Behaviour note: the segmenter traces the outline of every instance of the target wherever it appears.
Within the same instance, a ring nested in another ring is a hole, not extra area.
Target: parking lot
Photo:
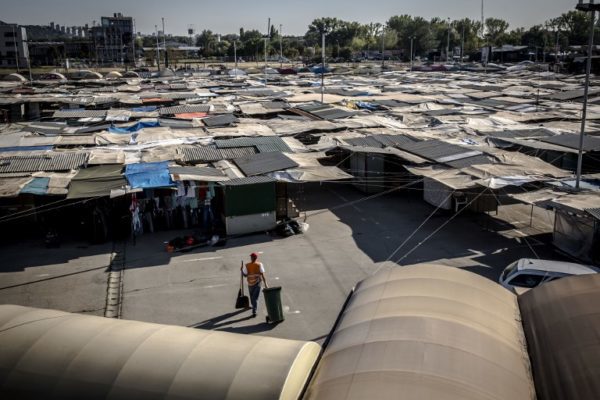
[[[285,238],[273,234],[263,233],[228,239],[224,246],[199,248],[185,253],[166,253],[165,242],[189,231],[164,231],[139,237],[135,245],[128,241],[124,250],[125,270],[123,277],[122,318],[144,321],[242,333],[252,333],[285,338],[322,341],[330,331],[349,293],[357,282],[378,270],[419,263],[437,263],[467,269],[496,281],[505,265],[519,257],[557,258],[552,248],[544,244],[552,227],[551,215],[536,208],[530,227],[531,208],[523,206],[502,207],[498,215],[464,213],[450,220],[451,214],[437,212],[423,201],[420,192],[392,193],[364,200],[367,196],[347,184],[311,185],[296,195],[296,201],[310,227],[306,233]],[[3,265],[0,280],[0,302],[102,315],[106,301],[107,269],[114,250],[112,244],[90,246],[80,242],[69,242],[57,249],[45,249],[40,242],[2,247]],[[251,318],[251,312],[234,310],[234,304],[240,282],[239,270],[242,261],[248,261],[250,252],[259,252],[270,286],[281,286],[285,322],[272,326],[265,322],[266,314],[262,297],[257,318]],[[509,225],[501,219],[519,221]],[[416,229],[429,217],[420,230]]]

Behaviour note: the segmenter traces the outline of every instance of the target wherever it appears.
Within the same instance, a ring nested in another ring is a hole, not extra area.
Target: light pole
[[[17,43],[17,33],[15,30],[15,25],[13,25],[12,28],[13,34],[13,38],[15,53],[15,59],[17,72],[20,72],[19,63],[19,55]]]
[[[449,17],[447,20],[448,24],[447,40],[446,55],[446,63],[448,63],[449,59],[450,40],[450,31],[451,27],[450,22],[451,21]]]
[[[324,82],[325,62],[325,30],[323,30],[322,33],[322,61],[321,82],[321,103],[324,104]]]
[[[156,55],[157,65],[157,69],[160,73],[160,60],[159,41],[157,25],[155,25],[156,44]]]
[[[411,36],[410,39],[410,70],[412,73],[413,69],[413,55],[414,53],[413,48],[413,44],[415,37],[416,36]]]
[[[462,29],[461,48],[460,59],[461,65],[464,61],[464,52],[465,34],[465,22],[463,19]]]
[[[166,45],[165,23],[164,17],[162,17],[162,24],[163,42],[163,46],[165,54],[165,60],[164,62],[165,68],[168,68],[169,66],[167,50]]]
[[[280,29],[279,31],[280,39],[280,67],[283,68],[283,61],[282,44],[282,38],[283,40],[282,31],[282,24],[279,25]]]
[[[234,49],[234,70],[234,75],[237,79],[238,60],[237,59],[237,51],[236,40],[233,41]]]
[[[385,26],[382,26],[381,48],[382,62],[381,66],[383,71],[383,69],[385,65],[384,63],[385,59],[385,54],[384,56],[385,50]]]
[[[584,99],[582,113],[581,127],[577,166],[576,185],[576,189],[580,190],[580,185],[582,169],[583,149],[587,112],[587,108],[589,89],[589,85],[591,69],[594,38],[595,18],[596,11],[600,10],[600,4],[598,4],[593,0],[586,3],[582,0],[579,0],[579,3],[576,7],[576,9],[590,13],[589,36],[586,69],[586,75],[584,91]]]

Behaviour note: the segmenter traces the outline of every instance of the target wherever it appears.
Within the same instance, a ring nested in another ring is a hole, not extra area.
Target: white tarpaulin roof
[[[516,296],[494,282],[472,273],[455,268],[424,264],[407,267],[399,267],[380,272],[359,283],[343,313],[307,390],[306,399],[379,399],[454,399],[458,400],[505,399],[536,399]]]
[[[315,343],[237,334],[106,318],[2,304],[0,311],[0,398],[93,398],[122,399],[145,398],[180,399],[298,399],[321,348]]]

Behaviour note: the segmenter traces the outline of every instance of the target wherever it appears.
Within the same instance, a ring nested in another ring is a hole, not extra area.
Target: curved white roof
[[[431,265],[420,265],[409,267],[400,267],[379,273],[361,282],[355,290],[325,351],[307,391],[307,399],[461,399],[534,399],[535,395],[516,297],[494,282],[474,274],[454,268]]]
[[[2,304],[0,308],[0,397],[55,398],[97,398],[120,399],[144,398],[209,399],[298,399],[321,348],[316,343],[295,341],[113,319]]]

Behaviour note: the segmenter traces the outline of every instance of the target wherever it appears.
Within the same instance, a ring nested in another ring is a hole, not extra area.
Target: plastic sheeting
[[[23,188],[20,193],[25,193],[37,195],[43,195],[47,194],[50,178],[46,177],[36,177]]]
[[[132,188],[150,188],[171,187],[175,185],[171,178],[168,167],[169,162],[165,161],[166,162],[155,162],[131,164],[127,165],[125,171],[125,175],[129,183]]]

